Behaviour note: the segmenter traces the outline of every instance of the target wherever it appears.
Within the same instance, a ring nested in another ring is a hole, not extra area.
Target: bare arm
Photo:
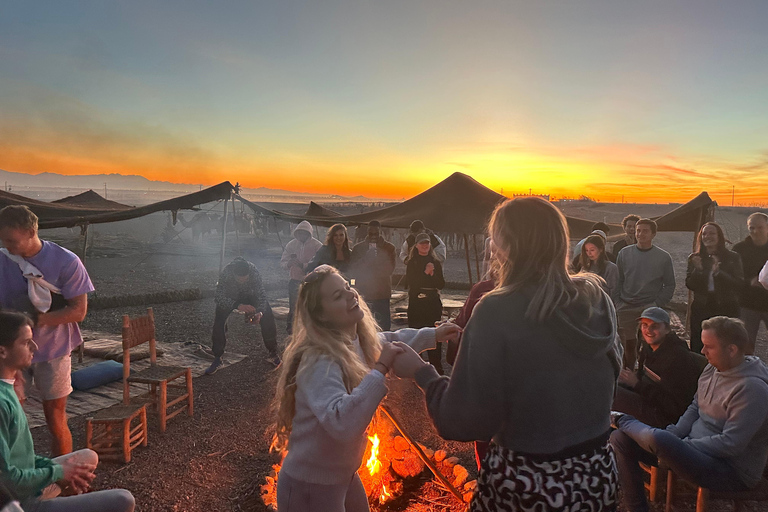
[[[82,294],[66,300],[67,304],[64,308],[54,311],[39,314],[37,320],[37,326],[53,326],[71,323],[78,323],[83,321],[87,312],[87,294]]]

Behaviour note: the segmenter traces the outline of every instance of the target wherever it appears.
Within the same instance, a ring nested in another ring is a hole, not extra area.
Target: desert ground
[[[277,374],[264,359],[266,355],[259,329],[231,318],[227,351],[248,355],[242,362],[227,367],[212,376],[195,378],[195,416],[175,418],[162,435],[150,418],[150,447],[134,451],[134,460],[126,465],[110,463],[101,464],[94,488],[124,487],[134,493],[139,511],[266,511],[259,497],[259,487],[277,459],[268,450],[272,417],[270,406]],[[157,323],[157,339],[164,343],[195,342],[209,347],[214,305],[210,291],[215,288],[219,267],[221,235],[211,234],[194,243],[190,232],[179,225],[168,227],[170,215],[166,213],[114,224],[92,226],[86,264],[96,288],[92,303],[97,306],[100,299],[198,287],[204,294],[200,300],[104,308],[92,307],[81,327],[86,329],[120,333],[122,315],[142,315],[147,306],[153,306]],[[240,254],[258,265],[270,301],[274,307],[287,304],[287,273],[278,266],[282,245],[290,238],[286,234],[242,235],[228,234],[225,262]],[[443,441],[437,436],[428,419],[419,390],[411,383],[392,380],[387,403],[415,439],[434,449],[441,448],[458,457],[467,468],[475,467],[471,444]],[[589,203],[573,203],[563,207],[566,214],[583,218],[618,222],[629,212],[651,217],[665,213],[675,206]],[[684,284],[686,259],[691,250],[693,233],[659,233],[655,243],[672,254],[678,283],[671,309],[684,317],[687,294]],[[733,243],[746,237],[746,217],[751,210],[720,207],[715,218],[723,227]],[[59,242],[79,253],[83,250],[79,230],[59,229],[40,232],[42,237]],[[451,251],[445,269],[446,281],[467,282],[467,270],[462,251]],[[85,446],[84,417],[73,417],[69,419],[76,447]],[[39,452],[46,453],[50,441],[45,427],[32,431]],[[761,330],[757,353],[765,360],[768,355],[768,338]],[[284,316],[277,319],[279,343],[282,349],[287,339]],[[418,496],[410,504],[402,502],[396,510],[407,510],[417,506]],[[453,289],[445,293],[466,294],[466,289]],[[405,272],[400,263],[395,274]],[[299,212],[307,205],[293,206]]]

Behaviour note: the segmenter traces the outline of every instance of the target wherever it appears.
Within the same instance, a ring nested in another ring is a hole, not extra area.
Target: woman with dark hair
[[[603,289],[609,296],[613,298],[617,287],[619,274],[617,265],[609,260],[605,248],[605,241],[601,235],[589,235],[582,246],[580,258],[580,266],[582,271],[591,272],[601,277],[605,282]]]
[[[721,227],[713,222],[706,222],[699,231],[696,242],[696,251],[689,256],[685,285],[695,294],[691,305],[690,330],[690,349],[695,352],[700,352],[703,347],[701,339],[701,321],[717,316],[740,317],[739,296],[740,290],[744,283],[744,274],[741,258],[738,253],[726,249],[724,235]]]
[[[445,285],[442,269],[442,265],[436,256],[432,247],[429,233],[420,233],[415,238],[415,242],[410,252],[406,265],[406,277],[409,288],[409,300],[407,313],[408,319],[408,326],[412,328],[434,327],[436,322],[440,322],[442,315],[442,304],[440,296],[440,291]],[[435,368],[439,374],[443,374],[442,359],[442,345],[438,343],[437,348],[427,351],[428,360]]]
[[[483,461],[470,509],[474,512],[493,510],[543,511],[578,510],[607,511],[616,509],[617,474],[614,457],[608,441],[610,432],[610,410],[622,359],[622,349],[617,334],[614,306],[595,274],[587,273],[571,275],[568,270],[568,229],[564,215],[551,203],[533,196],[510,200],[497,207],[489,226],[500,267],[497,287],[480,300],[466,326],[451,377],[441,377],[408,347],[395,357],[394,370],[399,377],[413,378],[424,392],[428,411],[439,434],[446,439],[465,441],[492,441]]]
[[[324,245],[320,247],[315,255],[306,267],[307,273],[324,264],[331,265],[342,273],[346,273],[348,270],[351,253],[349,246],[349,240],[346,227],[342,224],[335,224],[328,229]]]

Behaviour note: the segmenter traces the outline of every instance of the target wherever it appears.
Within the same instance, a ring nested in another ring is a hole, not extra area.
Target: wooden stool
[[[86,419],[86,447],[97,452],[101,459],[127,462],[131,461],[131,452],[140,445],[147,446],[148,438],[146,403],[141,404],[115,405],[97,412],[94,416]]]
[[[641,469],[646,472],[649,476],[648,482],[644,483],[645,488],[649,494],[649,501],[654,503],[658,501],[659,468],[658,466],[640,463]]]
[[[768,480],[766,480],[765,475],[758,485],[753,489],[742,491],[715,491],[702,487],[698,487],[677,477],[670,469],[667,475],[667,489],[666,512],[672,512],[675,510],[673,504],[674,485],[677,480],[696,488],[696,512],[708,512],[710,500],[727,500],[732,502],[734,512],[739,512],[743,503],[749,501],[763,502],[768,501]]]

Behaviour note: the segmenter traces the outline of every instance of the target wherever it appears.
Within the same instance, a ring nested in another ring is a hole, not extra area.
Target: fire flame
[[[381,463],[378,458],[379,447],[380,441],[377,434],[373,434],[375,435],[367,437],[372,444],[371,454],[366,464],[367,467],[371,476],[375,475],[379,471],[381,467]]]
[[[370,475],[373,476],[377,474],[382,468],[382,464],[378,457],[380,441],[377,433],[372,436],[368,436],[368,438],[371,443],[371,454],[366,464]],[[380,503],[383,503],[392,498],[392,495],[387,490],[385,485],[382,485],[382,489],[379,498]]]

